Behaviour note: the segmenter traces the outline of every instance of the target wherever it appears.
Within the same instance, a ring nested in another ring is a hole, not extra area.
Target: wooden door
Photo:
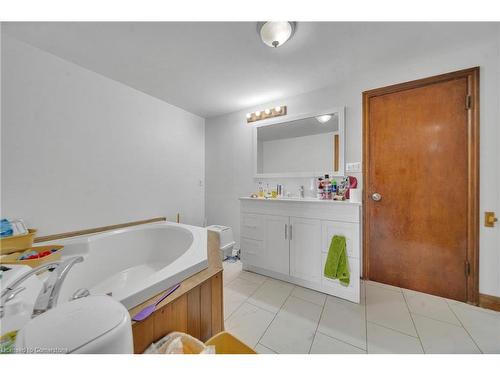
[[[364,224],[365,278],[372,280],[462,301],[477,302],[478,156],[478,69],[471,69],[370,91],[364,93]]]
[[[321,222],[317,219],[308,219],[295,217],[291,217],[290,220],[290,275],[310,282],[320,282],[322,274],[321,265]]]
[[[289,216],[263,215],[265,218],[265,246],[264,257],[262,260],[262,267],[271,271],[287,275],[289,274],[289,245],[288,234]]]

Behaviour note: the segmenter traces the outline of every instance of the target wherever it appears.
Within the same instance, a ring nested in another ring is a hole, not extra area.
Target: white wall
[[[452,50],[442,50],[395,66],[378,65],[375,61],[371,69],[346,77],[343,82],[335,86],[273,102],[266,103],[237,112],[206,120],[206,207],[208,222],[234,227],[235,236],[239,238],[239,210],[238,197],[246,196],[255,191],[258,181],[252,178],[252,126],[246,125],[245,114],[277,105],[287,105],[289,115],[323,110],[335,106],[346,105],[346,162],[359,162],[362,157],[362,100],[361,93],[366,90],[461,69],[477,66],[481,67],[480,93],[481,97],[481,158],[480,162],[481,172],[480,203],[481,220],[480,237],[480,293],[500,296],[500,238],[498,225],[494,228],[485,228],[483,224],[483,211],[490,210],[500,212],[499,198],[500,182],[499,170],[500,158],[497,149],[500,145],[498,126],[500,115],[499,110],[499,80],[500,74],[499,35],[484,34],[484,39]],[[308,188],[310,180],[288,179],[279,181],[270,179],[270,184],[283,183],[290,190],[295,191],[301,184]],[[433,181],[422,181],[422,187]],[[352,174],[360,180],[361,174]]]
[[[204,190],[200,183],[204,178],[204,119],[57,57],[18,41],[2,33],[2,149],[1,192],[2,216],[24,218],[29,226],[39,228],[42,235],[162,216],[173,220],[178,211],[181,215],[181,221],[201,225],[204,218]]]

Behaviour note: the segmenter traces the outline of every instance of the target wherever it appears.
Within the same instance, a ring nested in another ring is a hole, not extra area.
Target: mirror
[[[254,169],[256,178],[295,177],[310,177],[319,176],[327,173],[334,176],[344,176],[344,107],[315,113],[297,116],[286,116],[278,119],[266,121],[254,128]]]

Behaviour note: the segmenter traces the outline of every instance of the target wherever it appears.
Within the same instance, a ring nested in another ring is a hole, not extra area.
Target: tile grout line
[[[414,320],[413,317],[412,313],[405,294],[403,290],[402,292],[403,298],[405,302],[407,309],[413,325],[419,341],[422,349],[423,353],[426,354],[426,352],[422,342],[422,340],[419,333]]]
[[[257,343],[254,347],[255,350],[257,346],[260,345],[273,352],[273,354],[280,354],[278,353],[274,350],[259,342],[257,342]],[[258,353],[256,354],[260,354],[262,353]]]
[[[287,297],[281,305],[277,312],[275,314],[273,318],[266,328],[266,329],[263,333],[259,338],[257,342],[257,344],[260,344],[266,347],[267,348],[272,350],[279,354],[281,354],[271,348],[269,348],[265,345],[264,345],[260,342],[264,336],[267,332],[269,328],[275,320],[284,305],[288,299],[291,295],[296,286],[293,288],[292,288],[288,296]]]
[[[370,320],[366,320],[368,321],[366,322],[383,328],[405,336],[407,336],[414,339],[419,339],[418,333],[417,332],[417,336],[414,336],[409,334],[405,332],[400,331],[394,328],[386,326],[377,322],[374,322]],[[410,314],[411,316],[411,313]]]
[[[463,323],[461,320],[450,305],[448,301],[446,299],[445,301],[448,307],[449,308],[460,323],[462,328],[464,329],[467,334],[471,339],[476,346],[482,355],[483,354],[485,353],[483,351],[474,339],[470,333],[463,324]]]
[[[340,342],[347,345],[352,347],[363,351],[367,354],[367,350],[364,348],[362,348],[351,343],[350,343],[326,333],[319,331],[317,332],[332,339]],[[338,354],[336,353],[330,353],[333,354]]]
[[[328,296],[326,296],[324,302],[322,306],[322,308],[314,334],[308,352],[308,354],[310,354],[314,342],[318,331],[319,325],[321,321],[325,307],[327,302]],[[293,291],[292,292],[293,294]]]
[[[290,295],[290,296],[298,299],[304,302],[307,302],[312,304],[316,306],[324,306],[324,303],[320,305],[320,304],[315,303],[298,296],[293,295],[293,289],[292,292]],[[327,295],[325,294],[325,296],[329,296]],[[322,292],[317,292],[320,293]],[[325,300],[326,302],[326,297]]]
[[[318,332],[323,335],[352,347],[364,351],[366,355],[368,353],[366,339],[365,342],[366,347],[362,348],[353,344],[333,336],[327,333],[319,331],[319,324],[318,327],[315,337]],[[366,330],[366,291],[365,293],[365,332]],[[340,298],[339,297],[331,296],[327,295],[327,299],[325,301],[325,308],[328,297],[336,298]]]
[[[244,303],[249,303],[248,299],[256,293],[262,286],[266,282],[268,278],[266,276],[266,280],[260,284],[258,286],[255,290],[254,292],[253,292],[248,296],[233,310],[229,316],[225,317],[224,322],[228,319],[238,310],[239,310]],[[236,279],[241,276],[237,276],[232,280],[226,284],[228,286],[236,280]],[[252,283],[257,284],[259,284],[258,283],[241,278],[241,280]],[[250,304],[254,306],[259,307],[251,303]],[[263,309],[264,310],[270,312],[269,310]],[[226,287],[224,284],[223,289]],[[243,270],[239,272],[239,273],[243,272]]]
[[[261,287],[259,286],[256,290],[242,301],[226,318],[225,316],[224,322],[228,319],[238,310],[239,310],[244,303],[248,303],[248,299]]]

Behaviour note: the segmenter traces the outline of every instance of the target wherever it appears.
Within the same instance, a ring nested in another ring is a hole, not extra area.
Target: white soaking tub
[[[71,256],[80,255],[84,257],[84,261],[73,266],[64,283],[57,303],[67,302],[79,288],[86,288],[93,295],[110,295],[129,309],[136,306],[150,298],[208,267],[207,250],[207,230],[204,228],[168,222],[162,222],[137,226],[91,235],[51,242],[64,245],[63,259]]]

